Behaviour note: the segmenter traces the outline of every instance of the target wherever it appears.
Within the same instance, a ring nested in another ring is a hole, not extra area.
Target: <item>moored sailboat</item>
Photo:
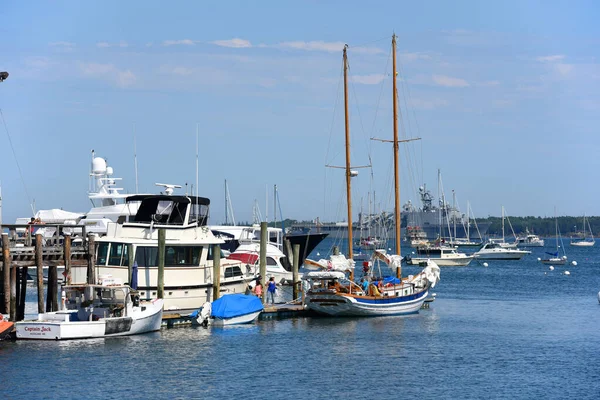
[[[306,295],[306,304],[308,308],[320,313],[335,316],[381,316],[417,313],[425,301],[430,287],[435,286],[439,279],[439,268],[433,261],[427,261],[424,269],[417,275],[401,279],[400,232],[400,208],[399,185],[398,138],[396,84],[396,38],[394,34],[392,41],[393,68],[394,134],[393,141],[385,140],[393,143],[394,166],[396,250],[398,254],[389,255],[380,250],[374,251],[374,257],[385,262],[396,271],[396,276],[377,280],[382,283],[378,286],[371,283],[362,287],[353,282],[353,268],[347,280],[345,274],[336,271],[318,271],[307,273],[304,278],[308,280],[311,286]],[[350,166],[347,77],[348,70],[346,46],[343,51],[344,71],[344,79],[346,143],[346,188],[348,212],[348,225],[351,226],[351,213]],[[352,259],[352,230],[349,228],[349,258]]]
[[[576,241],[571,240],[570,244],[571,246],[584,247],[591,247],[595,245],[595,240],[592,233],[591,227],[589,223],[589,219],[587,219],[587,223],[589,230],[589,238],[586,237],[586,217],[584,214],[583,221],[583,234],[584,238],[581,240],[574,240]]]

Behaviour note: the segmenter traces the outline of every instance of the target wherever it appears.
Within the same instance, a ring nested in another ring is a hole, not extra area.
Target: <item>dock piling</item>
[[[293,247],[293,261],[292,265],[293,289],[293,300],[295,301],[298,297],[298,283],[299,285],[298,276],[299,265],[300,249],[300,245],[296,243]]]
[[[220,295],[220,282],[221,250],[220,245],[217,244],[213,246],[213,292],[212,297],[213,301],[219,299]]]
[[[157,298],[164,298],[164,278],[165,256],[166,234],[165,229],[158,229],[158,266],[157,289]]]
[[[129,244],[127,245],[128,263],[128,281],[131,286],[132,278],[133,265],[135,261],[134,256],[134,248],[133,244]]]
[[[65,235],[64,233],[63,251],[64,267],[65,265],[64,274],[64,281],[68,286],[71,282],[71,235],[67,233]]]
[[[2,307],[0,310],[1,312],[6,314],[10,314],[10,268],[11,262],[10,257],[9,242],[8,233],[2,233],[2,241],[3,263],[3,287],[4,295]]]
[[[17,270],[16,266],[12,266],[10,260],[8,265],[10,269],[10,312],[9,314],[12,321],[16,321],[16,292]]]
[[[36,234],[35,251],[35,261],[36,267],[37,287],[38,309],[38,313],[43,313],[45,309],[44,306],[44,300],[43,277],[43,264],[42,233]]]
[[[266,256],[267,244],[268,230],[268,226],[267,222],[261,222],[260,241],[259,263],[260,267],[260,271],[261,283],[263,288],[262,295],[261,299],[264,305],[266,298],[266,293],[265,289],[266,281]]]
[[[17,304],[16,321],[20,321],[24,320],[25,316],[25,312],[26,292],[27,288],[28,266],[23,267],[19,268],[20,276],[20,282],[17,282],[17,288],[19,293],[17,297]]]
[[[87,283],[91,284],[95,284],[95,234],[92,233],[88,235],[88,255],[87,278]]]

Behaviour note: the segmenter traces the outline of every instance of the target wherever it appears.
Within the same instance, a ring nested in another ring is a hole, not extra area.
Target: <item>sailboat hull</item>
[[[571,242],[570,244],[571,246],[584,247],[591,247],[595,245],[595,241],[581,241],[577,242]]]
[[[428,289],[414,294],[403,296],[357,296],[345,294],[324,294],[307,299],[307,304],[308,308],[321,314],[332,316],[381,316],[404,315],[418,313],[428,295]]]

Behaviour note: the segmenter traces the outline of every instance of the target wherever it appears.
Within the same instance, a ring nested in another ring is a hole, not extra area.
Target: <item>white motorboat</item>
[[[123,285],[111,278],[100,281],[98,285],[85,284],[81,285],[68,285],[64,287],[66,297],[65,308],[59,311],[39,314],[37,320],[15,322],[17,339],[59,340],[109,337],[139,334],[159,330],[161,325],[162,318],[163,300],[158,298],[151,301],[140,301],[138,294],[127,285]]]
[[[289,261],[278,244],[281,243],[281,229],[268,230],[268,240],[266,254],[266,278],[274,277],[276,282],[282,284],[291,284],[293,279],[293,274],[290,270]],[[240,261],[247,265],[254,274],[258,275],[260,271],[259,263],[260,247],[260,227],[247,227],[242,229],[239,239],[239,246],[226,259]],[[299,279],[302,277],[300,273]]]
[[[141,202],[138,211],[132,221],[120,223],[109,223],[106,236],[95,239],[98,245],[96,263],[96,271],[98,275],[109,274],[128,283],[137,279],[139,292],[142,299],[149,300],[156,298],[158,283],[158,230],[164,229],[166,238],[164,280],[164,314],[188,314],[201,306],[208,301],[212,301],[214,245],[223,243],[223,240],[216,238],[206,224],[208,217],[209,199],[200,197],[168,195],[138,195],[127,198],[127,202]],[[220,289],[222,294],[244,293],[248,284],[255,276],[253,272],[247,269],[238,261],[222,258],[220,268]],[[85,282],[87,278],[87,269],[83,267],[72,267],[72,282]],[[129,277],[130,259],[134,260]]]
[[[520,260],[524,256],[531,253],[530,251],[516,249],[514,248],[507,248],[502,246],[498,243],[492,242],[487,242],[478,252],[474,253],[474,257],[481,260]]]
[[[206,326],[210,325],[215,326],[225,326],[253,323],[264,309],[264,307],[260,299],[253,295],[233,294],[224,296],[213,302],[208,302],[203,305],[201,309],[195,312],[190,315],[193,324],[198,325]]]
[[[525,235],[517,237],[516,243],[518,247],[544,247],[544,240],[540,238],[532,232],[530,233],[526,227]]]
[[[421,263],[425,263],[429,260],[434,261],[439,266],[468,266],[471,261],[473,260],[474,256],[458,252],[454,247],[440,246],[432,246],[430,247],[423,247],[417,248],[417,252],[416,256],[406,256],[406,263],[409,265],[420,265]]]

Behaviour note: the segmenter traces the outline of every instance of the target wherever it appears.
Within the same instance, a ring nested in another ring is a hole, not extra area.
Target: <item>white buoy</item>
[[[574,266],[577,266],[577,262],[575,260],[570,263]]]
[[[393,250],[390,248],[392,247],[388,248],[388,252],[389,251]]]
[[[483,265],[484,267],[488,267],[490,265],[486,262],[484,262]]]
[[[413,256],[415,253],[413,250],[412,252]]]
[[[540,259],[538,256],[537,261],[541,261],[541,257]]]
[[[320,253],[318,251],[317,256],[320,256]]]
[[[564,271],[564,275],[570,275],[570,272],[568,271]]]
[[[550,271],[553,271],[554,269],[553,265],[552,267],[551,265],[549,268]]]
[[[567,259],[567,256],[565,255],[561,257],[564,261],[565,260]]]

